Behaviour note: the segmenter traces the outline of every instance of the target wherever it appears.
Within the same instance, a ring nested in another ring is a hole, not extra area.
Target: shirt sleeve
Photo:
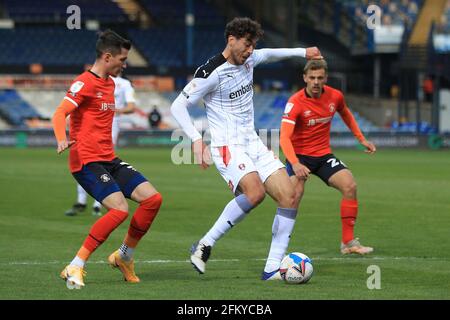
[[[71,85],[64,98],[64,100],[66,100],[70,102],[77,107],[79,107],[88,95],[89,88],[88,83],[81,79],[75,79],[75,80]]]
[[[197,131],[192,122],[189,114],[187,108],[189,104],[187,99],[184,94],[180,94],[174,101],[171,106],[170,110],[173,116],[186,134],[193,142],[197,140],[202,138],[201,134]]]
[[[341,95],[339,104],[337,108],[337,110],[339,113],[342,119],[346,125],[351,131],[356,138],[361,142],[361,141],[365,140],[365,138],[358,125],[353,115],[348,107],[345,102],[343,95]]]
[[[68,115],[77,108],[74,104],[70,102],[67,99],[63,99],[61,103],[56,110],[52,118],[52,120],[55,136],[58,142],[62,141],[67,139],[66,134],[66,122],[65,120]]]
[[[255,66],[261,63],[267,63],[274,62],[285,59],[298,57],[301,58],[306,58],[306,48],[280,48],[272,49],[266,48],[262,49],[254,50],[252,55],[254,60],[254,66]]]
[[[125,102],[128,103],[136,103],[136,100],[135,91],[130,81],[126,81],[126,84],[124,88],[125,94]]]
[[[293,99],[289,99],[287,103],[286,104],[282,117],[282,122],[290,123],[291,124],[296,125],[297,119],[300,112],[300,106]]]
[[[181,93],[187,100],[190,105],[197,105],[206,95],[210,93],[217,88],[219,83],[219,79],[217,74],[218,73],[214,72],[207,77],[195,76],[184,88]],[[196,75],[197,75],[198,71],[197,70]]]
[[[283,114],[280,129],[280,145],[285,156],[292,165],[300,161],[297,158],[291,139],[291,138],[295,129],[297,119],[300,111],[299,110],[300,108],[291,97],[287,103]]]

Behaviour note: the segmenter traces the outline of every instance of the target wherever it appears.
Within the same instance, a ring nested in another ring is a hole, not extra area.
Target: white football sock
[[[96,200],[95,201],[93,205],[94,208],[101,208],[102,204],[101,206],[101,203]]]
[[[128,246],[123,243],[120,247],[119,250],[119,254],[122,259],[126,261],[132,260],[134,252],[134,248],[132,248]]]
[[[80,186],[82,185],[77,184],[77,203],[84,204],[84,206],[87,202],[87,192]]]
[[[288,247],[291,234],[295,224],[295,220],[297,213],[297,209],[289,208],[277,208],[277,213],[275,216],[272,228],[272,240],[270,249],[269,253],[264,270],[264,272],[271,272],[278,269]]]
[[[75,256],[75,258],[71,261],[70,265],[74,266],[78,266],[79,267],[84,268],[85,264],[85,260],[82,259],[77,256]]]
[[[210,246],[214,246],[217,241],[235,225],[244,219],[246,215],[253,207],[248,200],[245,194],[242,194],[237,197],[229,202],[216,222],[213,226],[207,233],[200,241],[200,242]]]

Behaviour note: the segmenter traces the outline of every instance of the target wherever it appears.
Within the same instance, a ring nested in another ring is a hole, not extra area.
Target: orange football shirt
[[[330,131],[332,119],[336,112],[342,113],[346,107],[343,95],[340,91],[325,85],[321,96],[317,99],[309,96],[305,89],[300,90],[291,97],[286,105],[282,120],[283,122],[287,122],[295,125],[294,133],[291,138],[292,144],[296,154],[311,156],[321,156],[332,153],[330,145]]]
[[[70,121],[69,140],[74,140],[77,142],[70,148],[69,161],[70,172],[76,172],[81,170],[82,166],[90,162],[103,161],[111,161],[116,157],[114,151],[112,139],[112,123],[115,111],[115,104],[114,95],[115,85],[113,80],[109,77],[105,79],[98,76],[90,71],[86,71],[75,79],[68,90],[64,99],[69,101],[77,107],[70,115]]]

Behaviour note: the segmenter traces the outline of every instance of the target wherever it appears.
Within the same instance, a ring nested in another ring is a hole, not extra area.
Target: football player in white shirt
[[[228,203],[212,228],[197,242],[192,247],[190,260],[195,269],[202,275],[205,271],[206,263],[210,255],[212,246],[264,199],[266,192],[276,201],[278,205],[272,228],[273,237],[267,261],[261,279],[266,280],[281,279],[279,269],[280,263],[287,249],[290,235],[293,229],[297,213],[293,188],[283,164],[262,142],[254,129],[253,88],[253,68],[259,64],[266,63],[288,58],[321,58],[320,52],[316,47],[287,49],[267,49],[255,50],[256,43],[263,33],[260,24],[248,18],[236,18],[227,24],[225,31],[226,47],[222,53],[214,56],[196,70],[194,78],[174,101],[171,107],[171,112],[183,130],[192,141],[195,159],[206,170],[211,157],[220,173],[236,197]],[[205,145],[200,134],[193,125],[187,110],[188,105],[196,105],[202,98],[204,102],[211,134],[211,152]]]
[[[111,77],[115,84],[115,89],[114,93],[115,99],[115,109],[116,107],[115,115],[113,119],[112,130],[112,139],[115,146],[117,145],[120,128],[120,120],[121,114],[126,114],[134,112],[135,106],[136,104],[135,91],[130,81],[120,75],[116,77]],[[86,191],[77,183],[77,202],[70,209],[65,212],[65,215],[70,216],[76,215],[86,209],[87,197]],[[92,215],[95,216],[101,216],[101,203],[94,201]]]

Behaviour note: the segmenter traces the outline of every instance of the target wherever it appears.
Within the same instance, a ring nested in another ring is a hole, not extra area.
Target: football
[[[312,261],[309,257],[302,253],[296,252],[292,252],[283,258],[280,268],[280,273],[282,278],[286,283],[293,284],[302,284],[308,282],[311,278],[313,274],[313,268]]]

